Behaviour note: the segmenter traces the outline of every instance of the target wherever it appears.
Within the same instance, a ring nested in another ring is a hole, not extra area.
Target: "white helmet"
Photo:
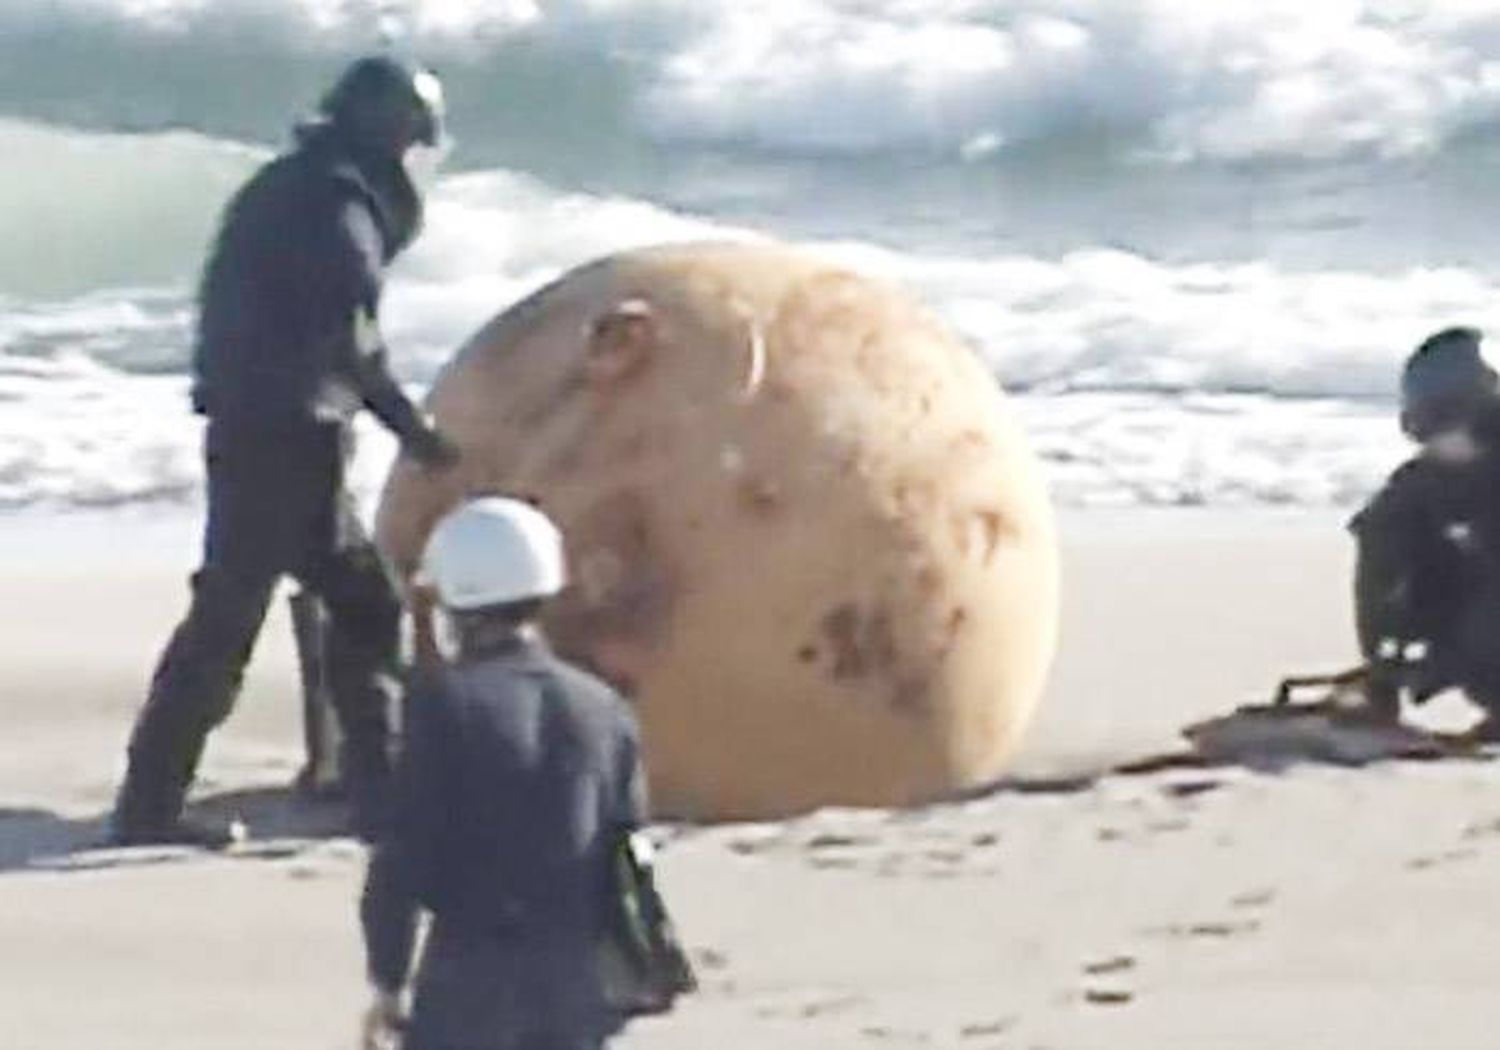
[[[425,550],[422,575],[427,583],[436,588],[442,606],[454,610],[471,610],[547,597],[557,594],[567,582],[562,537],[555,524],[545,514],[525,502],[503,497],[482,497],[463,504],[442,519],[431,534]]]

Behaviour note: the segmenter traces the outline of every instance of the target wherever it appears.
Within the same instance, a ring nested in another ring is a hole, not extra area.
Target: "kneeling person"
[[[406,1050],[496,1050],[541,1047],[569,1050],[600,1047],[621,1022],[607,1007],[596,955],[607,907],[612,850],[620,835],[644,821],[645,803],[636,724],[630,708],[607,685],[551,655],[534,621],[543,603],[564,586],[563,542],[551,521],[526,503],[491,496],[468,503],[440,522],[429,541],[423,568],[456,637],[456,657],[422,673],[408,698],[406,750],[398,767],[391,823],[372,855],[362,907],[369,971],[377,993],[367,1032],[400,1024],[400,996],[408,978],[419,907],[431,911],[432,925],[418,973]]]
[[[1350,524],[1357,541],[1355,608],[1358,639],[1370,672],[1368,693],[1376,714],[1395,720],[1404,688],[1417,703],[1446,688],[1458,687],[1488,714],[1480,734],[1494,738],[1500,728],[1500,397],[1496,373],[1480,354],[1480,334],[1472,328],[1449,328],[1423,341],[1404,366],[1401,385],[1403,431],[1421,446],[1417,454],[1400,466]]]

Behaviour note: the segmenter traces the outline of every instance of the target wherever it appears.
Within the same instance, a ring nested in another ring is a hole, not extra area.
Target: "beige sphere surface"
[[[460,468],[436,477],[400,460],[386,485],[376,527],[382,549],[401,573],[411,573],[434,521],[468,493],[502,491],[534,498],[563,527],[573,582],[547,616],[557,650],[596,671],[632,695],[642,720],[654,807],[659,815],[699,819],[778,817],[825,805],[902,805],[930,800],[996,778],[1038,701],[1054,648],[1058,597],[1057,544],[1047,494],[1012,407],[977,356],[900,291],[777,243],[689,244],[624,253],[578,268],[495,318],[463,348],[434,384],[428,407],[465,454]]]

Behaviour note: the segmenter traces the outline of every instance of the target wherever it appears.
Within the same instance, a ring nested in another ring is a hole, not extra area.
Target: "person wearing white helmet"
[[[636,721],[627,703],[603,682],[551,654],[536,620],[546,603],[564,588],[567,577],[562,537],[548,517],[525,501],[487,496],[464,504],[437,524],[425,550],[422,572],[449,626],[452,653],[419,671],[408,699],[405,749],[396,768],[392,814],[372,853],[361,910],[374,1003],[366,1017],[366,1046],[376,1047],[404,1026],[403,1050],[592,1050],[602,1046],[623,1020],[608,1006],[596,958],[606,916],[614,844],[645,820],[646,806]],[[416,977],[409,1023],[401,1006],[411,966],[418,913],[425,909],[433,920]]]
[[[1433,334],[1418,346],[1404,366],[1400,385],[1402,430],[1419,445],[1418,453],[1400,466],[1350,523],[1357,543],[1354,594],[1356,630],[1368,671],[1365,688],[1371,716],[1387,722],[1399,719],[1402,694],[1419,703],[1449,687],[1461,688],[1487,715],[1475,730],[1476,738],[1500,739],[1500,582],[1500,380],[1480,350],[1481,333],[1470,327],[1449,327]]]

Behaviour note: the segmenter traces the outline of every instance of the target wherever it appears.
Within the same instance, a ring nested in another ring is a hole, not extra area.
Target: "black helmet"
[[[364,57],[350,65],[320,103],[320,112],[351,142],[374,151],[399,156],[410,146],[418,143],[436,147],[444,140],[444,101],[441,83],[432,71],[388,55]]]
[[[1421,441],[1442,430],[1466,422],[1480,403],[1494,395],[1497,389],[1497,375],[1480,352],[1481,333],[1472,327],[1451,327],[1435,333],[1420,344],[1405,364],[1401,379],[1402,426],[1411,437]]]

